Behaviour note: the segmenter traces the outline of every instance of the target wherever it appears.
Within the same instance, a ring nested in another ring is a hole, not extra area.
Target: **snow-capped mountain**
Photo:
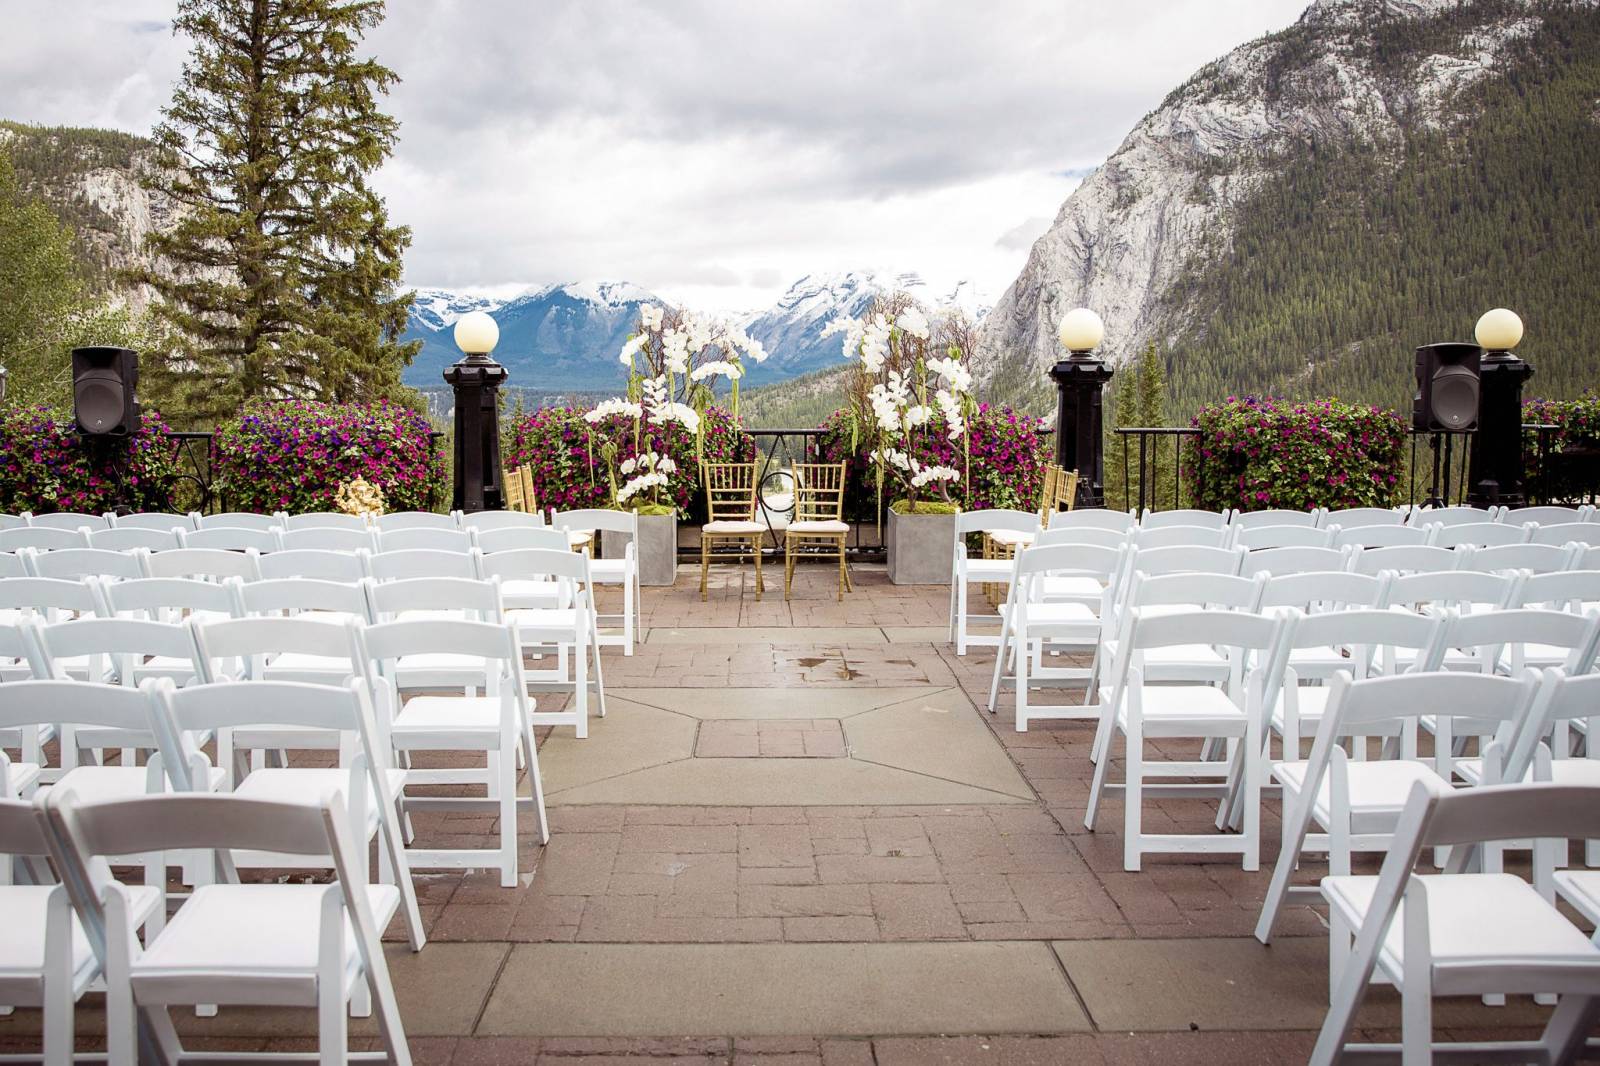
[[[479,310],[493,312],[502,306],[503,301],[483,296],[456,293],[439,289],[417,289],[410,315],[412,324],[424,326],[430,330],[439,331],[452,327],[457,320],[467,313]]]

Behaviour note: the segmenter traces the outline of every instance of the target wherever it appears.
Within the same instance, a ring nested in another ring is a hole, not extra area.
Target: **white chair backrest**
[[[591,579],[588,557],[563,548],[558,550],[548,549],[529,549],[485,553],[479,557],[483,576],[500,580],[539,578],[555,578],[587,586]]]
[[[1525,543],[1481,548],[1462,548],[1465,555],[1460,568],[1488,571],[1524,570],[1536,573],[1548,573],[1573,569],[1579,553],[1572,547],[1547,544]]]
[[[104,607],[98,584],[91,580],[73,580],[28,576],[0,580],[0,609],[20,610],[25,613],[48,614],[58,612],[81,615],[94,615],[103,613]]]
[[[0,729],[47,724],[80,726],[115,730],[149,739],[142,747],[155,747],[155,740],[149,717],[149,700],[137,689],[81,681],[44,679],[9,682],[3,688],[5,698],[0,701]]]
[[[1091,575],[1106,578],[1118,574],[1122,567],[1127,550],[1122,547],[1110,547],[1088,544],[1070,543],[1029,547],[1018,553],[1014,570],[1019,579],[1048,574]]]
[[[88,547],[87,532],[82,529],[66,529],[30,526],[0,530],[0,551],[14,552],[26,548],[44,551],[71,548]]]
[[[582,509],[566,512],[554,511],[551,516],[551,527],[566,531],[606,531],[622,533],[632,537],[637,537],[638,517],[637,512],[603,509]]]
[[[66,579],[79,579],[90,576],[119,579],[134,579],[148,576],[149,553],[139,549],[125,552],[94,548],[71,548],[44,552],[25,553],[24,558],[37,576]]]
[[[1111,548],[1121,547],[1128,543],[1129,533],[1089,526],[1074,527],[1041,530],[1035,537],[1032,543],[1035,547],[1067,544],[1094,545]]]
[[[1305,546],[1299,547],[1285,546],[1247,550],[1242,566],[1243,574],[1266,573],[1275,575],[1311,571],[1348,570],[1354,553],[1351,549]],[[1237,535],[1242,538],[1255,531],[1241,530]]]
[[[1448,527],[1461,524],[1471,525],[1497,521],[1500,509],[1496,507],[1482,508],[1466,505],[1453,505],[1448,507],[1415,507],[1409,510],[1406,515],[1407,523],[1417,525],[1436,524]]]
[[[1592,521],[1594,506],[1586,504],[1579,507],[1555,506],[1551,505],[1516,508],[1509,508],[1501,511],[1500,521],[1518,525],[1529,522],[1544,525]]]
[[[1151,576],[1170,573],[1202,573],[1239,574],[1246,554],[1245,549],[1182,545],[1178,546],[1134,549],[1130,556],[1128,569],[1141,571]]]
[[[1158,511],[1147,508],[1140,517],[1139,524],[1142,529],[1154,529],[1178,526],[1219,529],[1228,524],[1230,512],[1217,512],[1193,509],[1181,509]]]
[[[181,514],[170,512],[141,512],[114,517],[113,528],[121,529],[140,529],[167,532],[173,529],[181,529],[188,531],[196,528],[193,514]]]
[[[238,577],[247,581],[258,579],[260,575],[258,563],[259,556],[252,552],[240,552],[217,548],[187,548],[151,554],[148,568],[152,577],[197,577],[220,580],[230,577]]]
[[[481,659],[485,667],[510,683],[499,685],[500,697],[520,706],[519,714],[527,712],[529,700],[523,666],[523,654],[516,626],[471,620],[435,618],[384,622],[368,627],[352,627],[352,639],[377,695],[391,709],[397,704],[398,661],[405,657],[421,654],[440,654]]]
[[[311,578],[328,581],[358,582],[369,575],[368,562],[371,553],[366,551],[349,552],[312,549],[290,549],[262,555],[257,559],[261,579]]]
[[[1401,573],[1448,571],[1459,569],[1465,556],[1461,552],[1429,545],[1396,545],[1374,548],[1357,547],[1350,568],[1361,573],[1375,574],[1385,570]]]
[[[565,551],[570,549],[570,542],[565,532],[554,528],[529,526],[511,526],[499,528],[476,528],[471,531],[479,549],[486,554],[523,550],[550,550]]]
[[[184,661],[194,661],[195,651],[188,628],[183,624],[136,618],[84,618],[34,626],[36,647],[53,663],[77,657],[110,657],[122,660],[119,669],[123,683],[131,685],[133,680],[128,668],[147,656],[158,656]],[[65,676],[44,668],[46,663],[36,663],[34,669],[37,676]]]
[[[181,527],[173,527],[165,530],[119,526],[114,528],[90,531],[88,537],[90,548],[115,551],[131,551],[135,549],[143,549],[151,551],[172,550],[182,546],[180,537]]]
[[[366,561],[371,577],[381,582],[429,577],[446,577],[472,579],[480,576],[476,552],[444,551],[433,549],[412,549],[407,551],[377,552]]]
[[[193,622],[189,625],[196,654],[200,680],[204,683],[253,677],[268,656],[290,654],[333,660],[349,660],[352,676],[357,674],[355,652],[348,621],[320,619],[303,615],[288,617],[269,615]]]
[[[1387,649],[1401,648],[1417,653],[1412,669],[1418,672],[1433,668],[1444,651],[1443,634],[1446,623],[1441,617],[1376,609],[1361,608],[1305,615],[1300,618],[1291,640],[1293,648],[1347,647],[1352,649],[1351,669],[1355,679],[1365,677],[1371,670],[1375,653]]]
[[[1280,687],[1288,653],[1287,641],[1299,619],[1295,611],[1268,616],[1244,611],[1200,609],[1144,615],[1139,608],[1131,608],[1124,615],[1120,645],[1111,676],[1115,692],[1124,692],[1140,683],[1146,651],[1176,646],[1207,645],[1225,654],[1230,664],[1227,690],[1241,707],[1244,702],[1243,684],[1252,665],[1264,691],[1273,691]]]
[[[265,531],[282,526],[283,520],[279,515],[250,512],[224,512],[212,515],[193,514],[194,525],[197,530],[217,528],[241,528]]]
[[[1590,521],[1581,523],[1561,523],[1531,527],[1531,535],[1528,539],[1538,544],[1564,545],[1570,543],[1577,543],[1586,546],[1593,546],[1600,543],[1600,523]]]
[[[365,516],[348,514],[340,512],[311,512],[282,516],[281,524],[286,532],[300,530],[329,528],[362,531],[369,529],[369,523]]]
[[[329,581],[315,578],[291,577],[236,584],[237,594],[244,613],[253,615],[300,614],[328,614],[351,617],[363,621],[371,621],[371,606],[365,587],[360,581],[348,582]]]
[[[509,528],[540,528],[546,525],[544,515],[538,512],[494,511],[481,511],[461,514],[460,519],[461,528],[476,530],[480,532]]]
[[[65,512],[46,514],[34,514],[29,522],[32,527],[75,531],[81,529],[88,529],[92,530],[110,528],[105,514],[96,514]]]
[[[197,613],[219,616],[232,616],[238,612],[238,605],[231,587],[227,584],[195,578],[177,577],[162,577],[105,583],[101,590],[107,608],[112,615],[129,615],[173,622],[184,615]]]
[[[470,551],[473,546],[472,533],[466,530],[439,528],[411,528],[389,531],[379,531],[377,535],[377,547],[380,552],[417,550],[444,551],[464,553]]]
[[[377,529],[384,532],[390,532],[405,529],[429,528],[438,529],[461,529],[456,514],[441,514],[432,512],[408,511],[388,513],[377,516],[375,524]]]
[[[320,526],[313,525],[281,531],[278,536],[278,550],[306,550],[340,552],[353,554],[359,551],[371,551],[374,546],[374,536],[372,531],[364,526],[358,527]]]
[[[1259,550],[1288,547],[1332,548],[1333,530],[1320,529],[1309,523],[1295,525],[1281,524],[1234,526],[1234,544],[1248,549]]]
[[[1524,543],[1528,540],[1530,532],[1535,528],[1531,524],[1519,526],[1494,522],[1475,522],[1440,526],[1433,542],[1437,546],[1451,548],[1466,546],[1482,547]]]
[[[1086,508],[1086,509],[1054,512],[1049,516],[1048,529],[1064,529],[1086,527],[1106,529],[1127,533],[1135,526],[1135,515],[1130,511],[1121,511],[1108,509]]]
[[[1022,533],[1032,533],[1039,530],[1040,524],[1038,513],[1010,509],[993,508],[960,512],[955,517],[955,535],[959,539],[967,535],[979,533],[989,530],[1000,530]]]
[[[1569,726],[1576,721],[1584,722],[1586,738],[1600,735],[1600,674],[1571,675],[1558,667],[1543,670],[1543,683],[1528,715],[1513,739],[1503,767],[1502,781],[1520,781],[1534,764],[1540,744],[1554,738],[1554,751],[1564,755],[1570,747],[1568,738]],[[1585,745],[1587,758],[1600,760],[1600,748],[1592,742]]]
[[[1314,508],[1307,511],[1280,509],[1272,509],[1250,512],[1234,512],[1229,519],[1231,525],[1242,530],[1279,526],[1317,526],[1321,508]]]
[[[18,528],[22,528],[28,525],[28,516],[21,514],[14,515],[12,514],[0,513],[0,530],[5,530]]]
[[[49,847],[43,826],[33,803],[6,797],[0,797],[0,856],[20,858],[47,855]]]
[[[1515,574],[1497,574],[1460,570],[1391,574],[1387,596],[1388,605],[1416,610],[1426,607],[1441,610],[1446,608],[1467,611],[1476,608],[1500,609],[1514,606],[1519,598],[1520,576]]]
[[[1600,570],[1574,570],[1521,575],[1517,606],[1543,606],[1555,609],[1587,609],[1600,602]]]
[[[1209,526],[1187,525],[1169,525],[1141,526],[1133,532],[1133,543],[1136,548],[1145,549],[1179,546],[1207,547],[1216,549],[1230,547],[1232,531],[1224,525]]]
[[[263,529],[214,525],[206,525],[196,531],[184,534],[182,543],[185,548],[239,551],[253,550],[264,553],[278,550],[280,546],[280,531],[276,526]]]
[[[15,552],[0,552],[0,578],[5,578],[29,576],[21,555]]]
[[[1158,605],[1173,606],[1191,606],[1198,609],[1257,611],[1267,579],[1264,575],[1249,578],[1231,575],[1204,573],[1181,573],[1152,576],[1135,569],[1130,578],[1123,602],[1124,608],[1140,608]]]
[[[1445,636],[1446,646],[1455,649],[1483,649],[1480,659],[1484,673],[1494,671],[1500,648],[1510,647],[1510,669],[1515,673],[1522,669],[1521,652],[1529,644],[1567,651],[1562,668],[1574,675],[1586,673],[1593,664],[1600,637],[1600,614],[1586,615],[1530,608],[1515,608],[1469,614],[1450,613],[1447,617]]]
[[[1337,526],[1346,530],[1361,527],[1399,525],[1406,520],[1407,514],[1397,509],[1370,507],[1358,507],[1339,509],[1324,509],[1320,519],[1320,524],[1326,527]]]
[[[1414,526],[1405,526],[1397,524],[1379,525],[1375,524],[1346,527],[1335,524],[1328,527],[1333,533],[1332,547],[1359,547],[1372,549],[1399,546],[1422,546],[1431,544],[1440,528],[1432,525]]]
[[[1311,571],[1268,576],[1259,605],[1262,610],[1281,607],[1293,607],[1309,614],[1353,608],[1381,608],[1388,604],[1389,575],[1368,575],[1337,571]]]
[[[503,618],[503,604],[498,577],[492,575],[486,580],[450,577],[426,577],[401,579],[383,582],[370,579],[365,583],[374,618],[382,622],[391,621],[413,612],[447,612],[487,622],[497,623]]]

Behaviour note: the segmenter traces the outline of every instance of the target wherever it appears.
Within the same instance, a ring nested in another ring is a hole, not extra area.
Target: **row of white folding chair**
[[[130,514],[65,512],[38,514],[23,512],[17,515],[0,514],[0,530],[26,526],[65,529],[132,528],[166,530],[177,528],[192,530],[219,527],[239,527],[263,529],[274,526],[290,529],[323,527],[374,528],[387,531],[418,528],[481,529],[545,525],[545,514],[538,512],[485,511],[468,513],[457,510],[446,513],[415,511],[392,512],[374,516],[348,514],[340,512],[314,512],[291,514],[284,512],[228,512],[205,514],[198,512],[135,512]]]
[[[60,885],[0,886],[8,919],[2,932],[7,966],[0,980],[0,1000],[45,1008],[41,1053],[46,1063],[73,1062],[75,1002],[92,987],[105,988],[107,1061],[113,1066],[180,1061],[187,1055],[168,1011],[175,1005],[213,1004],[317,1007],[320,1062],[381,1061],[405,1064],[411,1059],[381,943],[382,930],[401,904],[394,886],[368,884],[366,862],[347,832],[348,817],[338,793],[285,802],[196,794],[149,796],[106,802],[87,802],[70,789],[57,789],[31,804],[0,800],[0,854],[49,860],[60,876]],[[167,907],[162,886],[129,886],[114,879],[107,861],[126,849],[144,853],[207,851],[217,877],[182,903],[179,920],[159,929],[151,919]],[[237,847],[326,856],[335,873],[332,884],[237,885],[227,857]],[[375,1004],[384,1051],[349,1052],[346,1013],[370,1014]]]

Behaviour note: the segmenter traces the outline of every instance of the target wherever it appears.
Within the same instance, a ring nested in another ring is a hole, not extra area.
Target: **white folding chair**
[[[1493,506],[1485,508],[1468,505],[1452,505],[1445,507],[1428,507],[1414,506],[1406,512],[1407,524],[1423,525],[1428,524],[1442,525],[1447,528],[1456,525],[1473,525],[1497,521],[1501,509]]]
[[[125,552],[94,548],[69,548],[43,552],[25,550],[21,553],[26,566],[30,567],[36,577],[76,580],[91,577],[115,579],[135,579],[147,577],[149,553],[139,550]]]
[[[208,1004],[317,1007],[319,1063],[378,1061],[408,1066],[411,1060],[380,940],[382,931],[401,905],[396,886],[368,883],[366,862],[347,833],[348,816],[339,795],[285,802],[186,793],[107,803],[82,803],[67,790],[50,794],[42,806],[51,828],[52,857],[66,872],[63,881],[106,974],[108,1062],[113,1066],[214,1057],[184,1050],[169,1013],[172,1006]],[[229,849],[331,856],[336,876],[333,884],[206,884],[197,888],[165,930],[138,943],[131,892],[110,877],[103,858],[123,850],[199,849],[214,851],[225,875]],[[351,1052],[348,1047],[348,1009],[363,998],[375,1005],[383,1051]]]
[[[1511,838],[1600,835],[1600,788],[1552,785],[1515,785],[1453,792],[1436,782],[1417,782],[1398,808],[1393,844],[1377,876],[1336,875],[1323,880],[1321,893],[1330,909],[1330,955],[1338,961],[1330,987],[1330,1007],[1309,1060],[1313,1066],[1327,1066],[1361,1057],[1423,1065],[1438,1057],[1447,1061],[1567,1063],[1579,1057],[1600,999],[1600,948],[1559,913],[1538,886],[1500,871],[1492,859],[1481,873],[1419,874],[1413,871],[1427,848],[1495,853],[1490,843]],[[1537,1040],[1435,1043],[1433,1036],[1433,996],[1502,996],[1509,993],[1558,993],[1561,1000]],[[1350,1044],[1357,1009],[1375,977],[1395,985],[1401,993],[1401,1045]],[[1535,880],[1549,877],[1550,848],[1536,848]]]
[[[310,525],[285,530],[278,533],[278,545],[272,552],[303,550],[346,553],[352,555],[358,552],[374,550],[374,533],[364,526],[355,527]]]
[[[86,548],[88,544],[87,530],[28,526],[0,530],[0,551],[17,552],[23,549],[42,551],[77,548]]]
[[[1588,547],[1600,545],[1600,523],[1592,522],[1578,523],[1562,523],[1527,527],[1531,534],[1527,539],[1533,543],[1540,544],[1563,545],[1575,543]]]
[[[376,549],[381,552],[424,550],[466,553],[474,546],[470,531],[458,529],[434,527],[414,527],[394,530],[378,530]]]
[[[1416,544],[1373,547],[1354,546],[1349,569],[1359,573],[1377,574],[1386,570],[1403,575],[1411,573],[1452,571],[1463,567],[1465,552],[1428,545]]]
[[[544,514],[537,512],[498,511],[482,511],[459,514],[459,523],[461,528],[476,531],[480,533],[508,528],[543,528],[546,524]]]
[[[1141,550],[1170,547],[1205,547],[1215,549],[1231,549],[1233,531],[1225,525],[1208,526],[1163,524],[1154,526],[1140,526],[1132,532],[1132,543],[1135,548]]]
[[[229,585],[197,578],[169,577],[154,577],[141,579],[105,583],[100,588],[104,612],[107,617],[134,617],[166,622],[177,622],[188,618],[204,620],[237,616],[240,609]]]
[[[1559,666],[1572,676],[1587,673],[1593,665],[1600,640],[1600,613],[1584,615],[1564,611],[1529,608],[1516,608],[1449,616],[1445,633],[1445,647],[1471,654],[1471,661],[1479,672],[1518,675],[1525,669]]]
[[[182,533],[182,546],[187,549],[205,549],[241,552],[252,550],[263,553],[275,551],[281,547],[281,531],[275,526],[264,529],[210,525],[204,525],[195,531]]]
[[[67,671],[55,668],[54,662],[89,662],[88,679],[134,687],[147,678],[164,677],[183,685],[196,677],[195,651],[188,629],[181,623],[126,617],[96,617],[33,625],[37,651],[40,657],[33,667],[35,676],[69,678]],[[79,748],[123,747],[123,743],[102,739],[90,743],[78,737]]]
[[[1249,549],[1243,559],[1241,573],[1245,576],[1253,576],[1258,573],[1273,575],[1285,575],[1303,572],[1324,572],[1348,570],[1354,555],[1353,550],[1310,546],[1282,546]],[[1246,529],[1239,532],[1238,537],[1243,538],[1253,531]],[[1248,549],[1249,545],[1239,545]]]
[[[1460,568],[1494,572],[1522,570],[1537,574],[1574,569],[1578,556],[1577,545],[1557,545],[1537,543],[1523,543],[1492,547],[1478,548],[1467,547],[1462,549],[1465,555]]]
[[[1521,728],[1515,733],[1503,762],[1498,765],[1491,758],[1484,761],[1480,784],[1518,783],[1533,779],[1564,785],[1600,786],[1600,746],[1587,745],[1583,754],[1573,754],[1572,735],[1580,725],[1586,736],[1597,736],[1596,724],[1600,717],[1600,674],[1572,675],[1560,668],[1545,669],[1543,685]],[[1600,839],[1591,838],[1586,841],[1585,864],[1591,867],[1600,867]],[[1566,848],[1557,852],[1564,861]]]
[[[1289,636],[1297,619],[1293,611],[1270,618],[1241,611],[1204,609],[1147,617],[1132,607],[1121,641],[1109,699],[1103,705],[1095,746],[1100,750],[1083,825],[1092,831],[1096,826],[1101,798],[1109,791],[1121,792],[1124,800],[1124,870],[1139,871],[1145,853],[1237,853],[1245,870],[1259,869],[1264,695],[1281,684]],[[1242,832],[1238,835],[1145,833],[1142,808],[1146,797],[1218,797],[1220,823],[1231,793],[1238,796]],[[1144,657],[1154,650],[1198,645],[1219,649],[1228,663],[1228,676],[1220,686],[1205,680],[1188,684],[1146,684]],[[1227,746],[1228,756],[1214,759],[1150,759],[1145,742],[1190,739]],[[1110,783],[1111,750],[1119,734],[1125,740],[1124,783]]]
[[[548,842],[549,834],[526,687],[522,672],[522,652],[516,626],[464,620],[430,619],[384,623],[351,629],[372,684],[387,703],[391,745],[403,755],[431,751],[478,752],[485,757],[486,767],[473,778],[459,770],[408,769],[407,785],[478,782],[486,787],[486,798],[403,796],[407,809],[480,809],[487,805],[499,818],[498,846],[490,849],[407,849],[412,867],[453,869],[487,867],[499,870],[502,887],[517,885],[517,809],[525,801],[535,810],[541,842]],[[408,660],[431,654],[478,660],[480,670],[497,676],[496,694],[458,696],[414,695],[402,703],[401,694],[408,686],[398,666]],[[519,753],[527,768],[532,795],[524,801],[517,793],[516,769]]]
[[[355,583],[369,576],[368,563],[370,552],[360,550],[353,552],[310,549],[289,549],[258,556],[259,577],[263,580],[303,578],[334,582]]]
[[[642,600],[638,560],[638,516],[636,512],[601,509],[585,509],[552,514],[552,526],[571,535],[585,533],[595,534],[603,540],[603,534],[609,532],[627,538],[621,555],[592,558],[589,565],[591,578],[596,585],[621,585],[623,590],[622,635],[602,633],[599,638],[601,645],[622,646],[627,657],[633,654],[636,629]],[[618,616],[597,614],[597,618],[611,619]]]
[[[153,530],[159,532],[169,532],[174,529],[192,530],[197,528],[193,515],[167,512],[139,512],[126,515],[114,516],[111,528]]]
[[[1495,522],[1474,522],[1439,526],[1433,542],[1437,547],[1456,548],[1468,546],[1476,548],[1525,543],[1529,538],[1529,534],[1535,527],[1530,525],[1516,526]]]
[[[1326,527],[1337,526],[1341,529],[1346,530],[1363,527],[1401,525],[1407,520],[1407,512],[1391,508],[1364,507],[1355,508],[1323,509],[1319,517],[1319,525]]]
[[[33,514],[28,524],[33,528],[75,531],[80,530],[102,530],[110,527],[105,514],[96,514],[64,512],[45,514]]]
[[[171,551],[152,553],[149,562],[149,576],[159,578],[198,578],[220,581],[230,577],[237,577],[248,582],[260,578],[259,562],[260,556],[253,552],[242,552],[216,548],[193,548],[187,547]]]
[[[0,622],[15,625],[32,620],[50,622],[73,618],[101,616],[105,611],[101,585],[90,578],[81,581],[30,576],[10,578],[0,581]],[[88,678],[93,672],[97,681],[102,675],[98,664],[91,664],[86,659],[56,662],[60,671],[76,678]],[[12,667],[0,677],[32,676],[31,671],[19,671]],[[21,741],[25,747],[31,741],[24,736]]]
[[[1588,522],[1593,520],[1595,509],[1593,504],[1585,504],[1577,507],[1557,506],[1551,505],[1501,509],[1499,521],[1517,525],[1528,523],[1534,523],[1541,526],[1568,523]]]
[[[234,796],[285,803],[304,802],[311,796],[340,795],[349,816],[349,840],[363,853],[376,838],[382,882],[398,887],[411,950],[419,952],[426,942],[399,823],[399,801],[408,774],[392,765],[386,720],[376,716],[366,678],[356,676],[337,686],[291,682],[221,683],[176,690],[168,683],[154,683],[147,690],[155,710],[153,718],[164,759],[179,791],[192,792],[208,778],[212,762],[192,741],[193,736],[216,734],[218,762],[227,767],[232,760],[232,739],[245,731],[268,730],[279,736],[337,736],[338,767],[257,767],[231,787]],[[332,855],[232,849],[229,855],[236,869],[332,869]]]
[[[475,579],[480,577],[480,570],[475,553],[429,549],[411,549],[411,550],[375,553],[367,559],[367,567],[371,577],[381,583],[398,580],[433,578]]]
[[[477,547],[485,554],[517,550],[570,550],[570,543],[564,531],[541,525],[514,525],[494,528],[475,528],[471,530]],[[518,512],[505,512],[526,517]]]
[[[6,918],[0,925],[0,1002],[8,1013],[13,1007],[42,1007],[41,1055],[0,1055],[0,1062],[43,1062],[51,1066],[75,1062],[75,1003],[88,991],[103,986],[101,966],[84,927],[74,913],[66,886],[47,882],[23,885],[0,883],[0,911]],[[33,804],[0,797],[0,869],[15,859],[42,864],[50,849],[45,824]],[[163,899],[159,887],[133,886],[125,891],[132,934],[136,934]]]
[[[192,513],[193,523],[195,530],[207,530],[215,528],[252,529],[265,532],[283,526],[284,518],[277,513],[267,514],[252,512],[224,512],[219,514],[206,515]]]
[[[1090,544],[1113,548],[1121,547],[1131,543],[1131,534],[1124,532],[1093,526],[1077,526],[1041,530],[1029,540],[1029,546],[1043,546],[1069,544]]]
[[[368,623],[374,621],[366,587],[359,581],[334,581],[304,577],[288,577],[245,583],[236,581],[235,588],[242,615],[303,617],[326,621],[344,622],[353,620]]]
[[[1059,511],[1050,514],[1047,529],[1063,529],[1092,528],[1106,529],[1124,533],[1131,532],[1137,521],[1133,512],[1096,508],[1086,508],[1081,510]]]
[[[456,513],[441,514],[432,512],[408,511],[387,513],[377,516],[374,524],[380,532],[391,532],[404,529],[421,529],[425,528],[454,530],[461,528]]]
[[[974,615],[968,612],[968,584],[998,584],[1009,581],[1014,560],[1010,558],[971,558],[969,553],[967,538],[996,530],[1006,530],[1019,534],[1033,534],[1038,532],[1039,518],[1037,513],[1006,509],[986,509],[956,514],[954,524],[950,603],[948,619],[949,637],[958,656],[965,655],[969,644],[981,646],[999,645],[999,636],[969,635],[972,622],[995,623],[1001,621],[997,615],[986,613]]]
[[[573,725],[579,738],[587,737],[590,688],[594,689],[599,716],[606,715],[602,660],[598,644],[598,625],[592,602],[590,559],[568,550],[554,551],[525,550],[483,555],[481,560],[485,576],[497,581],[540,576],[557,582],[562,606],[507,608],[506,618],[515,623],[524,647],[542,654],[550,649],[558,652],[555,671],[542,671],[526,679],[531,691],[572,692],[573,698],[566,712],[536,712],[535,724]],[[566,652],[571,649],[570,675]],[[593,680],[588,676],[592,655]]]
[[[1306,511],[1283,509],[1269,509],[1251,512],[1235,511],[1229,518],[1230,524],[1242,531],[1265,527],[1302,526],[1317,527],[1321,508],[1314,508]]]
[[[297,514],[282,514],[278,522],[286,532],[315,529],[339,529],[365,532],[371,527],[365,515],[354,515],[341,512],[308,512]]]
[[[1327,550],[1332,548],[1333,530],[1321,529],[1307,523],[1294,525],[1280,524],[1233,526],[1233,544],[1251,550],[1261,550],[1296,547]]]
[[[1317,889],[1291,887],[1292,874],[1304,851],[1326,851],[1332,876],[1349,875],[1353,852],[1389,851],[1401,809],[1417,782],[1450,789],[1449,741],[1454,720],[1471,721],[1474,729],[1516,721],[1532,703],[1539,681],[1532,673],[1517,679],[1479,674],[1425,671],[1356,680],[1342,672],[1333,678],[1327,705],[1308,759],[1288,758],[1271,764],[1271,775],[1283,788],[1282,846],[1254,935],[1267,944],[1284,903],[1317,899]],[[1425,716],[1436,720],[1436,759],[1423,759],[1417,752],[1418,723]],[[1363,744],[1378,737],[1397,757],[1352,759],[1342,744]]]
[[[1430,525],[1370,524],[1351,527],[1332,525],[1327,527],[1333,534],[1331,546],[1338,548],[1358,548],[1365,550],[1394,547],[1410,547],[1432,545],[1441,527]]]
[[[88,531],[89,546],[93,549],[128,552],[138,549],[153,551],[171,550],[181,547],[180,535],[183,527],[175,526],[164,530],[149,528],[117,526],[109,529]]]
[[[1583,612],[1600,609],[1600,570],[1573,570],[1536,574],[1520,575],[1519,594],[1515,606],[1537,606]]]
[[[1214,529],[1220,529],[1227,525],[1232,513],[1228,511],[1219,512],[1194,509],[1181,509],[1158,511],[1146,508],[1140,517],[1139,527],[1146,530],[1173,527],[1196,527]]]

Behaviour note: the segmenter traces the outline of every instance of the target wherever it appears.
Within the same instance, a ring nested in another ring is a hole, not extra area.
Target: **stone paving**
[[[674,588],[645,590],[643,642],[632,657],[606,651],[609,714],[580,742],[564,729],[542,736],[541,759],[553,836],[541,850],[522,816],[521,885],[504,890],[490,873],[420,873],[417,884],[430,945],[413,956],[390,929],[390,962],[416,1061],[443,1063],[767,1063],[803,1066],[933,1063],[1278,1063],[1304,1060],[1326,1004],[1326,924],[1313,908],[1290,907],[1271,949],[1250,937],[1269,875],[1278,825],[1269,803],[1261,873],[1245,873],[1225,857],[1154,857],[1135,875],[1121,870],[1120,803],[1108,803],[1098,833],[1083,830],[1091,726],[1055,722],[1018,735],[1006,715],[983,712],[994,652],[981,648],[960,659],[945,642],[946,588],[889,586],[881,569],[857,567],[857,592],[835,603],[832,571],[801,569],[791,602],[772,590],[757,603],[750,572],[716,568],[707,603],[685,569]],[[310,1012],[227,1009],[217,1019],[179,1019],[190,1040],[230,1048],[300,1049],[315,1026]],[[1435,1014],[1446,1035],[1518,1031],[1542,1023],[1541,1010],[1516,1000],[1508,1007],[1442,1003]],[[414,821],[424,846],[479,846],[497,827],[492,815],[420,813]],[[1145,818],[1152,830],[1211,831],[1208,802],[1152,803]],[[0,1023],[0,1051],[27,1047],[38,1013],[20,1010]],[[1375,991],[1362,1017],[1372,1036],[1399,1024],[1393,995]],[[86,1048],[101,1023],[92,997],[79,1014]]]

